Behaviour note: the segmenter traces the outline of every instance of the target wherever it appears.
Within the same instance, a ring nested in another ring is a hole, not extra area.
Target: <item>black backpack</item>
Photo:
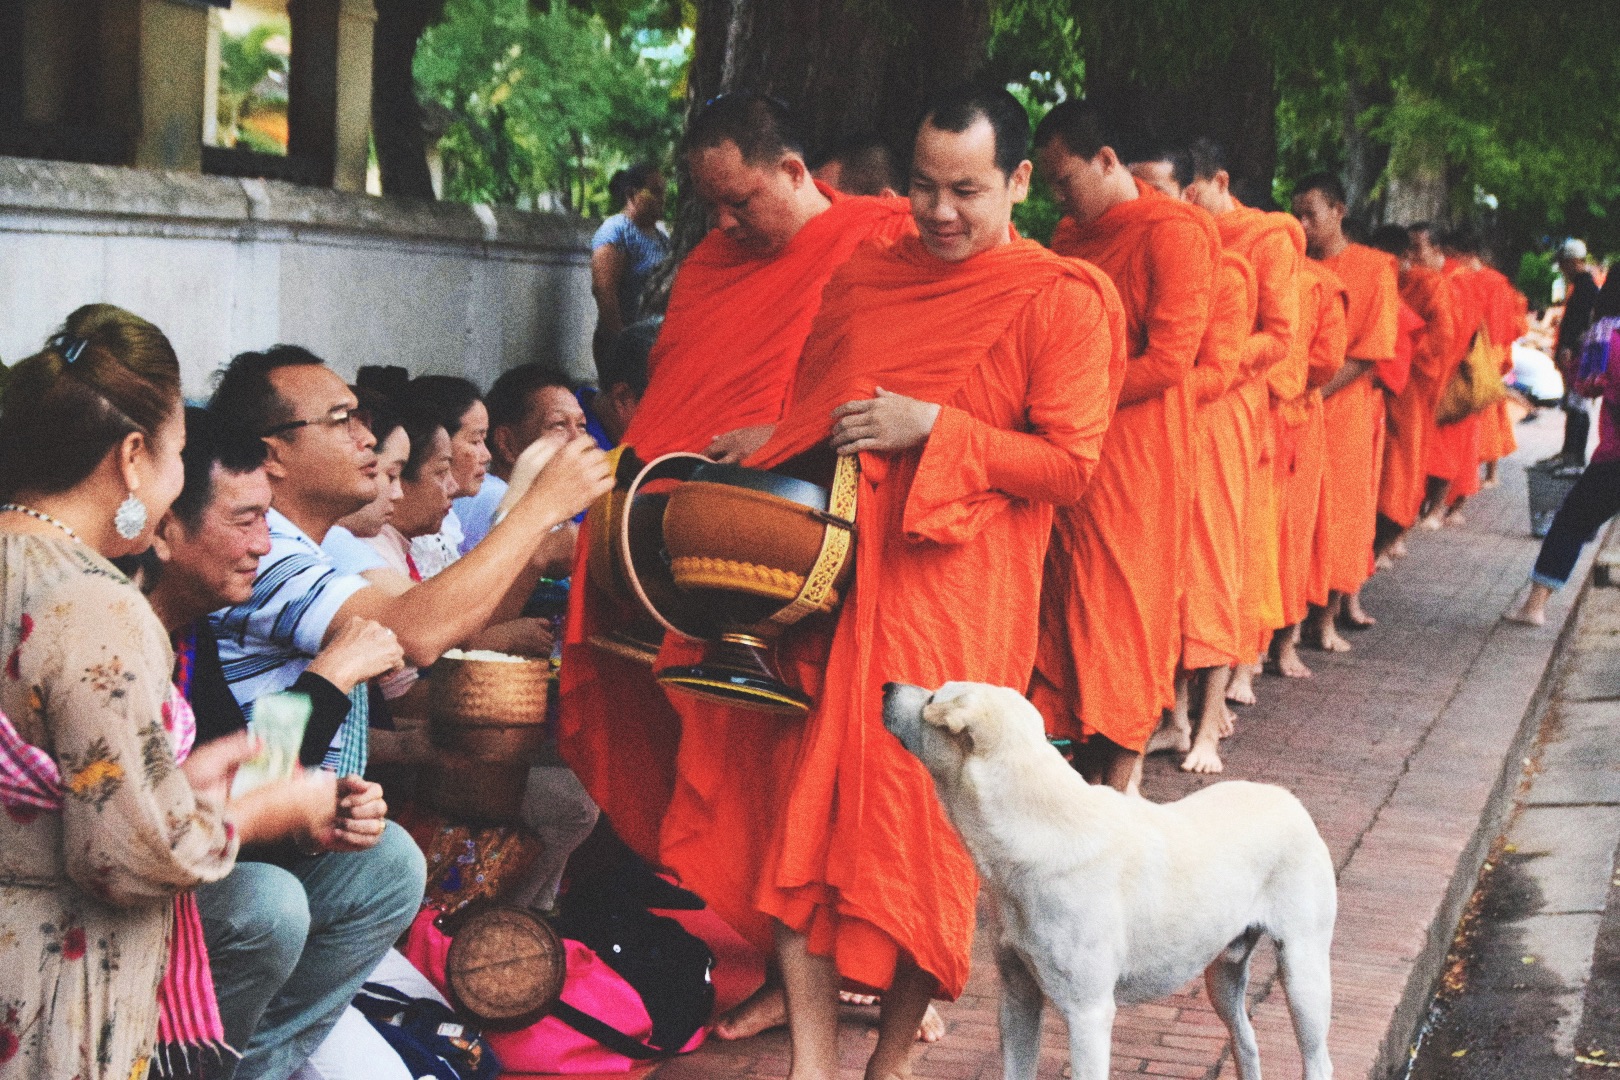
[[[576,903],[565,903],[554,925],[560,935],[584,943],[638,993],[654,1026],[648,1044],[657,1052],[676,1053],[708,1022],[714,1006],[715,995],[712,980],[713,954],[702,940],[687,932],[676,920],[629,907]],[[624,1052],[592,1030],[581,1028],[560,1010],[554,1011],[561,1019],[613,1049]]]

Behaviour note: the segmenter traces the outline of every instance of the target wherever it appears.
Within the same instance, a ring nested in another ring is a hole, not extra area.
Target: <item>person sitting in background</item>
[[[1564,309],[1557,334],[1554,357],[1566,386],[1566,394],[1561,407],[1565,415],[1565,435],[1561,451],[1540,463],[1577,471],[1585,465],[1591,423],[1588,403],[1575,390],[1582,339],[1594,318],[1594,311],[1599,295],[1599,287],[1592,273],[1586,244],[1578,238],[1568,238],[1559,248],[1558,265],[1565,284]]]
[[[612,204],[620,209],[604,221],[593,237],[591,263],[592,291],[598,308],[598,321],[593,340],[593,355],[599,364],[621,331],[638,319],[641,293],[654,269],[670,254],[670,241],[658,224],[664,213],[666,180],[655,165],[643,161],[618,172],[608,184]]]
[[[423,584],[395,591],[339,570],[319,545],[336,521],[370,503],[377,495],[375,439],[361,421],[356,396],[319,357],[297,346],[281,346],[233,358],[222,376],[210,405],[226,422],[262,438],[269,447],[266,468],[273,494],[269,520],[271,545],[250,599],[212,615],[225,672],[237,700],[245,707],[261,695],[287,689],[351,616],[374,619],[398,634],[405,662],[419,667],[432,663],[445,649],[465,643],[486,625],[516,616],[540,574],[530,565],[548,532],[608,490],[612,481],[604,455],[583,437],[561,448],[478,548]],[[364,720],[352,712],[327,753],[342,773],[364,772],[365,734]]]
[[[227,1042],[243,1052],[240,1062],[224,1056],[213,1077],[286,1078],[321,1043],[361,984],[418,911],[425,886],[425,859],[405,830],[388,821],[380,787],[356,775],[338,777],[336,790],[317,789],[325,801],[311,807],[300,852],[289,846],[244,848],[234,869],[221,880],[198,887],[197,896]],[[248,720],[227,684],[207,612],[250,599],[261,558],[272,550],[266,518],[271,498],[264,441],[231,431],[205,409],[187,409],[184,488],[156,529],[146,572],[149,601],[176,645],[175,681],[194,706],[200,741],[244,731]],[[400,666],[401,651],[394,633],[375,622],[354,617],[310,663],[289,689],[308,696],[312,709],[299,757],[305,766],[317,766],[350,710],[349,692],[368,679]],[[325,826],[336,806],[336,829]]]
[[[145,1075],[159,1034],[159,990],[179,914],[197,931],[196,908],[180,894],[230,873],[239,845],[277,836],[253,810],[267,795],[228,800],[230,776],[256,749],[241,735],[191,750],[189,712],[169,681],[173,658],[166,635],[139,592],[109,560],[143,551],[184,482],[180,451],[185,440],[178,361],[168,339],[152,324],[112,305],[89,305],[73,312],[47,347],[11,368],[0,411],[0,651],[8,658],[0,678],[6,764],[50,783],[8,785],[0,818],[0,969],[5,972],[7,1010],[18,1020],[4,1030],[5,1076],[31,1080],[116,1080]],[[204,1047],[191,1043],[165,1048],[197,1054]],[[179,999],[197,1006],[205,985]]]
[[[664,320],[660,315],[631,325],[620,335],[604,360],[599,363],[596,387],[582,387],[575,395],[587,417],[587,429],[605,450],[617,446],[628,428],[646,390],[649,379],[648,359]]]
[[[403,496],[400,477],[411,450],[411,442],[399,414],[384,396],[364,388],[351,386],[364,413],[366,425],[376,440],[378,495],[364,507],[344,517],[329,530],[321,545],[341,573],[366,574],[387,566],[386,559],[366,540],[378,535],[394,519],[395,505]]]
[[[487,399],[491,459],[488,472],[477,495],[458,499],[453,506],[464,533],[461,551],[468,552],[489,533],[495,513],[506,493],[515,463],[525,449],[546,435],[570,439],[587,435],[587,419],[573,392],[570,380],[557,368],[537,361],[508,370],[493,383]],[[567,576],[572,559],[576,529],[564,528],[547,540],[543,553],[553,577]]]

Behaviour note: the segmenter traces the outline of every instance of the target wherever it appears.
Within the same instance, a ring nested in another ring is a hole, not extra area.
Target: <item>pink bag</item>
[[[506,1073],[542,1073],[555,1074],[627,1072],[645,1060],[663,1056],[652,1050],[641,1062],[613,1050],[551,1015],[526,1028],[511,1032],[484,1031],[483,1035]],[[567,972],[562,1002],[642,1044],[652,1035],[653,1023],[635,989],[585,945],[565,938]],[[439,912],[424,910],[416,917],[402,952],[442,993],[446,993],[446,961],[451,939],[433,923]],[[707,1030],[699,1030],[679,1053],[689,1053],[703,1043]]]

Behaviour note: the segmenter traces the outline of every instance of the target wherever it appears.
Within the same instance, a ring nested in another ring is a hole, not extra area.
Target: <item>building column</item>
[[[135,167],[200,172],[210,38],[209,10],[173,0],[142,0],[140,8],[138,91],[136,97],[139,119],[132,163]]]
[[[289,154],[312,162],[320,179],[339,190],[364,192],[369,149],[371,90],[372,33],[376,17],[372,0],[288,0],[292,39],[289,77]]]

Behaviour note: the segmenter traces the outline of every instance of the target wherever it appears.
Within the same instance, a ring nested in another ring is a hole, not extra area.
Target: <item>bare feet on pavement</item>
[[[780,982],[769,980],[748,998],[722,1015],[715,1023],[714,1032],[717,1037],[729,1041],[745,1039],[774,1028],[785,1026],[787,1022],[785,999]],[[935,1043],[945,1035],[945,1022],[936,1007],[930,1003],[918,1030],[918,1042]],[[879,996],[840,991],[840,1003],[858,1006],[872,1006],[880,1001]]]

